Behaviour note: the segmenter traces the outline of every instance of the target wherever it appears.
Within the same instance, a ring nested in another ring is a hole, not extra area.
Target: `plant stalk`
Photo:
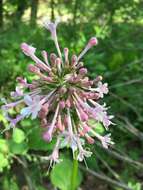
[[[78,172],[78,161],[79,160],[75,159],[73,161],[73,166],[71,180],[71,190],[76,190],[76,183]]]

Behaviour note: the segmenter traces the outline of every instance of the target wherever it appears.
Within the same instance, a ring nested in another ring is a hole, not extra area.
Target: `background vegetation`
[[[43,17],[47,16],[53,19],[57,16],[61,16],[63,21],[58,29],[59,40],[62,47],[69,47],[71,52],[75,52],[79,53],[91,36],[97,36],[99,43],[98,47],[93,49],[85,56],[84,61],[86,66],[89,70],[92,78],[98,75],[103,75],[105,81],[109,82],[110,93],[105,99],[110,107],[110,112],[116,116],[114,120],[116,126],[111,127],[112,136],[116,144],[112,149],[104,150],[98,143],[92,146],[94,154],[87,162],[89,170],[86,168],[84,163],[80,164],[79,175],[77,179],[77,188],[84,190],[119,190],[126,189],[139,190],[143,189],[143,130],[142,126],[143,122],[143,86],[143,10],[143,0],[40,0],[0,0],[0,97],[9,97],[9,93],[14,89],[16,84],[15,77],[22,75],[30,79],[29,73],[25,70],[31,61],[21,53],[20,44],[24,41],[35,46],[40,50],[45,49],[49,52],[55,51],[54,46],[50,38],[50,34],[40,26]],[[62,153],[63,162],[55,167],[49,175],[48,169],[48,163],[46,159],[52,148],[52,144],[47,144],[41,139],[38,121],[25,120],[21,122],[19,127],[13,133],[10,131],[0,136],[0,190],[50,190],[58,188],[62,190],[69,190],[72,163],[71,160],[71,154],[69,150],[63,150]],[[2,130],[7,124],[0,110],[0,124]],[[103,133],[102,125],[98,132]]]

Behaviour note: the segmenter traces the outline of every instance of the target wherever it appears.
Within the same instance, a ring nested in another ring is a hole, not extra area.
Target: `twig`
[[[134,168],[135,167],[143,168],[143,164],[137,161],[133,160],[129,157],[125,155],[122,155],[120,152],[120,154],[117,152],[110,149],[104,149],[105,151],[118,159],[122,161],[124,161],[128,163],[133,164]],[[102,145],[101,145],[98,143],[96,143],[99,147],[103,148]]]
[[[143,132],[142,132],[133,126],[128,119],[128,118],[125,117],[120,115],[121,116],[117,116],[124,121],[126,123],[125,128],[129,131],[136,136],[141,140],[143,140]]]
[[[96,155],[103,164],[115,178],[116,179],[120,181],[121,182],[122,182],[119,175],[111,168],[107,162],[103,159],[102,158],[96,150],[95,153]]]
[[[26,168],[26,166],[24,162],[17,156],[13,154],[10,154],[12,158],[13,157],[16,161],[17,159],[18,163],[19,163],[24,167],[22,168]]]
[[[125,184],[112,179],[107,176],[96,172],[90,169],[85,168],[84,166],[80,166],[80,167],[82,170],[87,172],[96,177],[109,183],[113,184],[126,190],[133,190],[130,188]]]
[[[131,80],[121,83],[114,85],[110,86],[110,89],[123,86],[130,85],[136,83],[143,82],[143,78],[139,78],[141,79],[135,79]]]
[[[30,175],[30,171],[29,173],[27,162],[25,158],[23,156],[22,159],[21,159],[25,166],[23,169],[24,169],[24,173],[26,180],[28,184],[29,190],[35,190],[36,188],[35,184],[34,184]]]
[[[18,157],[15,155],[11,154],[11,156],[15,159],[23,166],[23,170],[25,177],[26,180],[28,184],[29,190],[35,190],[36,188],[32,181],[32,178],[30,176],[27,163],[26,159],[23,157],[22,158]]]
[[[118,95],[111,92],[110,91],[110,95],[117,99],[122,103],[131,109],[132,109],[133,112],[139,117],[140,117],[139,113],[138,113],[136,108],[135,110],[135,106],[134,106],[122,98],[118,96]]]

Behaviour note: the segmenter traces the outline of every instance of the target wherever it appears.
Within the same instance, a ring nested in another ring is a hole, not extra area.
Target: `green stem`
[[[71,180],[71,190],[77,190],[75,189],[76,187],[76,183],[78,172],[78,161],[79,160],[75,159],[73,161],[73,166]]]

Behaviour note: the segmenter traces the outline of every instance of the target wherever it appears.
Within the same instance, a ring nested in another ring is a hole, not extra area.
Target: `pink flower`
[[[62,160],[59,159],[59,154],[60,144],[61,142],[59,137],[58,136],[56,144],[53,151],[51,155],[47,157],[49,158],[45,159],[50,161],[50,167],[54,166],[54,164],[58,163]]]
[[[84,67],[84,63],[79,61],[88,50],[99,43],[95,37],[90,38],[85,47],[78,56],[74,54],[70,57],[69,49],[65,47],[62,54],[58,43],[57,32],[57,28],[58,20],[55,23],[47,21],[44,24],[45,28],[50,31],[57,50],[57,55],[53,53],[48,55],[47,51],[42,51],[43,60],[38,58],[35,53],[37,49],[25,43],[21,43],[21,48],[24,54],[31,58],[35,63],[28,66],[28,71],[37,76],[29,84],[27,80],[20,77],[17,78],[18,84],[16,91],[11,93],[12,98],[18,99],[11,103],[4,102],[2,109],[4,112],[9,123],[10,128],[13,128],[20,121],[25,118],[30,117],[33,119],[38,118],[40,121],[43,132],[43,138],[47,143],[56,138],[57,142],[52,154],[48,158],[51,165],[59,162],[59,148],[69,147],[72,149],[73,157],[81,161],[93,154],[85,148],[85,143],[93,144],[97,139],[101,142],[104,148],[108,148],[109,144],[113,144],[109,135],[102,136],[95,132],[95,127],[89,123],[89,119],[102,123],[107,130],[112,123],[111,120],[113,116],[107,114],[108,109],[105,104],[101,105],[99,103],[100,98],[103,98],[103,95],[108,93],[108,87],[107,83],[101,83],[102,77],[98,76],[92,81],[87,75],[88,70]],[[9,110],[19,105],[23,106],[16,118],[9,118]]]

